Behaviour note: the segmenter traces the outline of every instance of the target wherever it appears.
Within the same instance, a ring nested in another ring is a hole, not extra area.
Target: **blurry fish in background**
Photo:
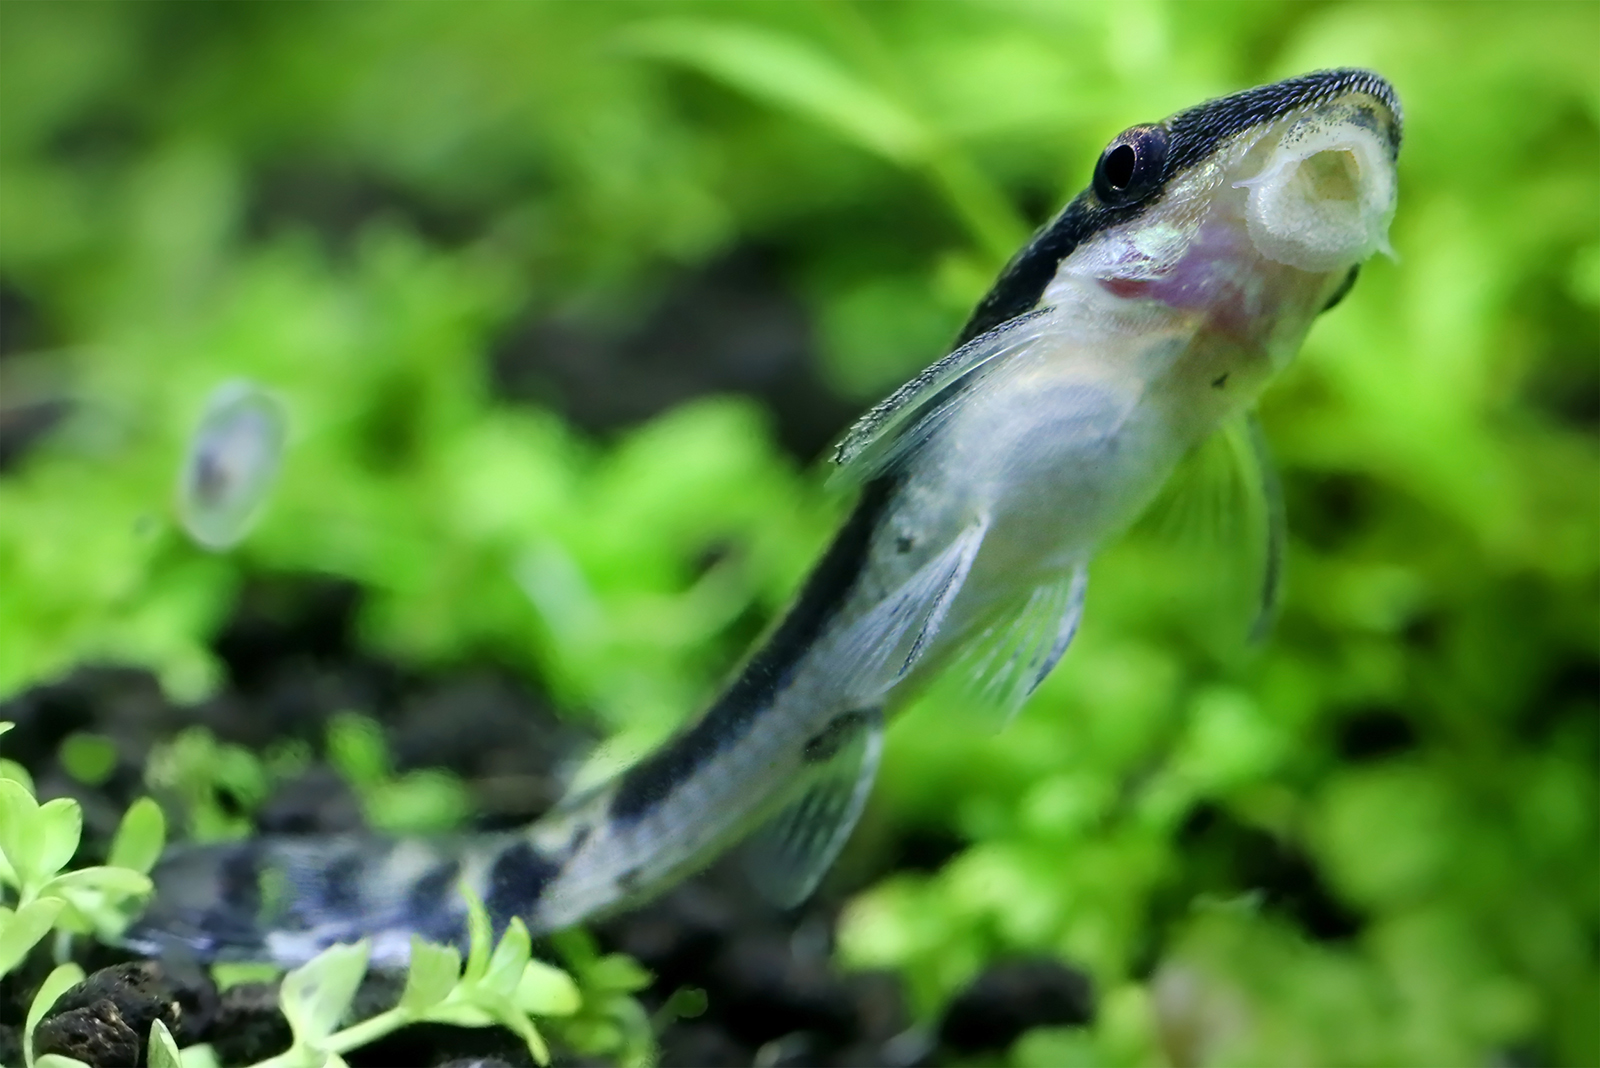
[[[239,543],[259,518],[279,472],[287,436],[287,415],[281,402],[253,382],[235,378],[214,389],[188,449],[178,487],[177,510],[183,529],[200,545],[212,551],[224,551]]]

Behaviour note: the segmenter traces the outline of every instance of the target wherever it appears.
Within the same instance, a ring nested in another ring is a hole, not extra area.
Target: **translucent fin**
[[[1082,616],[1088,576],[1086,565],[1078,564],[1056,581],[1038,586],[1016,613],[1003,615],[983,629],[952,664],[937,686],[943,699],[956,704],[997,729],[1005,727],[1060,660],[1075,635]]]
[[[1151,510],[1141,528],[1179,546],[1185,570],[1198,576],[1210,588],[1208,595],[1224,613],[1249,620],[1242,627],[1232,623],[1229,628],[1244,631],[1252,642],[1262,640],[1271,629],[1281,594],[1286,525],[1281,488],[1264,435],[1253,416],[1247,414],[1227,423],[1183,461]]]
[[[828,653],[830,688],[856,707],[876,704],[888,690],[910,672],[941,627],[953,601],[962,588],[989,526],[986,515],[969,524],[952,542],[867,613],[836,636]]]
[[[838,468],[831,481],[845,485],[863,483],[899,463],[949,417],[964,389],[975,377],[1044,336],[1048,321],[1040,311],[1017,317],[978,337],[938,361],[867,412],[844,436],[832,457]]]
[[[871,790],[883,744],[883,717],[881,708],[844,712],[804,746],[804,769],[792,800],[754,832],[743,847],[741,859],[753,884],[764,897],[783,908],[795,907],[809,897],[844,845],[859,818]]]

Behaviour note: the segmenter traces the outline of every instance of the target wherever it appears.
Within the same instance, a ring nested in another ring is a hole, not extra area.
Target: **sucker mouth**
[[[1392,149],[1362,109],[1350,105],[1302,117],[1284,132],[1264,167],[1255,175],[1232,184],[1249,192],[1245,215],[1250,237],[1260,254],[1272,260],[1307,271],[1327,271],[1359,262],[1380,251],[1393,256],[1386,237],[1396,200]]]

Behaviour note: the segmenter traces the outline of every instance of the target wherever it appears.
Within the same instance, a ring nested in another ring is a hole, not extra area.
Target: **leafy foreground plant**
[[[254,1068],[320,1068],[345,1064],[342,1055],[411,1024],[429,1022],[468,1027],[503,1026],[520,1036],[538,1063],[549,1063],[549,1049],[533,1018],[547,1018],[563,1043],[581,1053],[610,1055],[626,1066],[650,1062],[654,1048],[651,1022],[630,994],[648,985],[650,976],[625,956],[600,956],[587,938],[570,933],[557,944],[578,978],[531,957],[531,939],[523,922],[514,918],[497,944],[482,903],[468,895],[469,949],[464,963],[458,949],[413,938],[406,984],[394,1008],[343,1026],[369,965],[370,942],[334,946],[282,978],[278,1003],[294,1038],[289,1050],[259,1063]],[[0,879],[8,904],[0,907],[0,976],[13,972],[52,930],[59,932],[56,957],[66,957],[73,934],[90,934],[114,942],[151,891],[148,872],[161,852],[166,830],[161,808],[146,797],[130,807],[119,826],[106,865],[63,871],[77,850],[82,830],[81,805],[67,797],[38,804],[26,771],[11,761],[0,761]],[[29,1068],[71,1068],[84,1063],[59,1054],[33,1055],[35,1030],[59,999],[86,977],[81,966],[61,962],[42,983],[27,1013],[23,1039],[24,1057]],[[196,1068],[217,1063],[208,1045],[180,1049],[168,1028],[158,1018],[150,1029],[147,1059],[152,1068]]]
[[[0,906],[0,977],[12,973],[51,931],[57,931],[56,957],[66,957],[72,935],[93,934],[104,940],[114,940],[138,912],[138,906],[151,890],[148,872],[160,854],[165,838],[165,820],[159,807],[148,798],[140,799],[124,813],[105,865],[63,871],[78,849],[82,830],[82,807],[73,799],[61,798],[38,804],[27,772],[12,761],[0,761],[0,893],[7,903]],[[59,996],[86,976],[76,964],[62,963],[44,980],[28,1012],[24,1032],[25,1061],[33,1066],[32,1039],[37,1025]],[[67,1063],[64,1058],[40,1058],[39,1065]],[[0,722],[0,736],[12,729],[13,724]]]

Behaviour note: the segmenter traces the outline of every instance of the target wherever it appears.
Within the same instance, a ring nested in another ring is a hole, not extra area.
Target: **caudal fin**
[[[301,963],[332,944],[371,938],[375,963],[401,963],[406,959],[412,934],[434,941],[460,943],[465,932],[465,900],[459,890],[463,883],[482,896],[492,880],[497,860],[514,851],[531,852],[532,848],[521,835],[447,841],[394,840],[363,836],[266,838],[176,849],[163,858],[151,875],[156,888],[150,909],[123,936],[129,947],[154,955],[179,955],[206,961],[221,959],[268,960],[287,965]],[[497,915],[497,928],[509,921],[509,915]],[[518,901],[518,911],[534,902]]]

